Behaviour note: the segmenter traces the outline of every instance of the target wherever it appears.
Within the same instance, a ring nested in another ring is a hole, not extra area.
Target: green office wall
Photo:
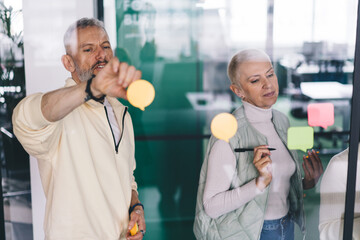
[[[198,177],[203,156],[203,130],[205,115],[194,110],[186,96],[187,92],[197,92],[202,91],[202,64],[198,56],[197,43],[195,39],[197,20],[195,8],[195,1],[189,0],[178,3],[171,1],[130,1],[116,0],[116,7],[117,47],[115,53],[121,61],[125,61],[135,66],[142,71],[142,78],[150,82],[154,85],[156,93],[153,103],[143,111],[133,107],[127,101],[122,102],[129,107],[129,111],[132,116],[136,140],[136,155],[137,167],[135,175],[139,188],[139,195],[146,208],[146,217],[149,234],[148,239],[168,239],[176,234],[182,240],[186,235],[188,240],[193,238],[191,230],[195,207]],[[180,226],[186,225],[185,230]]]
[[[156,93],[154,102],[143,111],[133,107],[127,101],[122,101],[129,109],[134,124],[137,168],[135,174],[139,189],[139,196],[145,207],[147,230],[146,239],[164,240],[171,239],[195,239],[192,231],[199,174],[210,132],[210,122],[217,113],[230,112],[240,105],[240,101],[229,89],[230,82],[227,76],[227,65],[230,58],[235,52],[245,48],[257,48],[264,49],[266,45],[267,2],[252,3],[234,0],[226,1],[182,0],[115,0],[117,42],[115,51],[120,60],[128,62],[142,71],[142,78],[149,81],[154,85]],[[309,100],[295,94],[289,96],[293,87],[297,87],[299,77],[304,78],[305,74],[295,76],[292,66],[282,65],[287,54],[299,52],[302,46],[290,41],[282,46],[278,39],[283,33],[288,37],[288,25],[278,20],[287,19],[286,1],[276,1],[274,16],[274,28],[277,32],[274,36],[273,63],[279,80],[280,96],[274,108],[281,111],[288,116],[292,126],[307,126],[306,112],[303,107]],[[318,239],[319,187],[305,192],[305,208],[307,219],[308,236],[312,239]],[[344,144],[338,144],[341,138],[329,138],[317,136],[315,149],[338,151]],[[328,129],[348,129],[338,122],[342,116],[337,114],[335,126]],[[322,161],[325,168],[329,159],[328,155],[322,155]],[[301,239],[301,235],[296,227],[295,239]],[[303,37],[302,41],[309,41],[304,33],[295,38]],[[304,9],[308,9],[303,2],[298,1]],[[291,19],[302,22],[304,17]],[[301,26],[305,24],[310,30],[311,26],[301,22]],[[298,115],[299,104],[302,111]]]

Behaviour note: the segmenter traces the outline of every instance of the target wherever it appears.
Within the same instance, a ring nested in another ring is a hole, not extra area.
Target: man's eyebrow
[[[79,47],[82,48],[88,46],[92,46],[95,44],[91,43],[83,43],[82,45],[81,43]],[[105,41],[101,43],[101,45],[106,44],[110,44],[110,42],[109,41]]]
[[[81,43],[79,47],[82,48],[88,46],[92,46],[95,44],[89,43],[83,43],[82,45]]]

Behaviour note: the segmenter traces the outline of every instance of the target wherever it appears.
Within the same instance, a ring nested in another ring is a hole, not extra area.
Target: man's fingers
[[[121,62],[119,68],[118,84],[121,85],[122,85],[125,80],[126,80],[126,76],[128,67],[128,64],[125,62]]]
[[[134,66],[129,66],[126,73],[125,80],[122,85],[125,88],[129,86],[132,81],[133,83],[135,76],[136,70]]]
[[[128,226],[129,231],[131,228],[132,230],[132,227],[136,224],[134,223],[138,222],[140,217],[139,214],[137,214],[134,210],[130,215],[130,220]]]
[[[135,220],[131,219],[128,224],[128,230],[131,230],[133,228],[135,224]]]
[[[137,70],[134,66],[130,66],[125,62],[119,62],[118,58],[115,57],[111,59],[103,70],[99,72],[98,77],[101,80],[97,82],[101,85],[100,89],[104,90],[101,92],[109,96],[122,98],[127,99],[126,93],[126,89],[132,82],[141,78],[141,71]]]
[[[132,240],[141,240],[145,234],[146,230],[146,226],[144,216],[145,215],[141,212],[136,212],[140,210],[136,210],[131,213],[130,218],[127,235],[127,239]],[[131,236],[130,232],[131,228],[135,225],[135,221],[138,225],[138,231],[135,235]]]
[[[114,73],[117,73],[119,70],[119,61],[117,57],[113,57],[109,62],[108,64],[110,64],[110,66],[111,66]]]
[[[130,237],[129,239],[132,240],[141,240],[143,237],[142,233],[140,231],[135,235]]]
[[[146,227],[145,220],[143,217],[140,217],[140,219],[138,223],[139,228],[139,232],[141,230],[146,231]]]
[[[134,79],[137,80],[141,79],[142,75],[142,72],[140,70],[136,70],[135,74]]]
[[[132,236],[131,235],[130,233],[127,233],[126,239],[131,240],[139,240],[143,239],[143,236],[141,232],[138,232],[138,233]]]

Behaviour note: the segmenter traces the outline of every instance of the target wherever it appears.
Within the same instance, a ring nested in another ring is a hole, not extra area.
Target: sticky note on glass
[[[334,105],[331,103],[312,103],[314,104],[309,104],[307,108],[308,116],[308,124],[313,127],[318,126],[322,127],[326,130],[328,126],[330,126],[334,124]]]
[[[127,90],[127,96],[128,100],[133,106],[138,108],[144,111],[146,107],[150,105],[153,101],[155,96],[155,90],[152,84],[149,82],[145,80],[137,80],[130,84]]]
[[[287,138],[288,142],[287,143],[289,149],[292,150],[301,150],[305,152],[309,149],[313,148],[314,140],[314,131],[312,127],[290,127],[288,130],[287,134]]]
[[[229,139],[234,136],[237,130],[238,126],[236,118],[231,114],[227,113],[220,113],[214,117],[211,123],[211,131],[212,133],[216,138],[224,140],[224,141],[229,142]]]

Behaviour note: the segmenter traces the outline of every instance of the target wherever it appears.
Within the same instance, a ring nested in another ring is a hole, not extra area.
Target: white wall
[[[115,0],[104,0],[104,24],[108,34],[112,48],[115,49],[116,45],[116,11]]]
[[[69,25],[82,17],[94,17],[94,5],[93,0],[23,0],[24,32],[25,61],[26,83],[26,90],[28,95],[37,92],[46,92],[63,86],[67,77],[70,76],[63,67],[61,63],[61,57],[64,53],[63,42],[62,44],[63,35]],[[33,223],[34,239],[38,240],[44,239],[43,224],[45,204],[45,199],[40,180],[36,159],[35,160],[32,156],[30,161],[31,169],[32,211],[33,217]]]

